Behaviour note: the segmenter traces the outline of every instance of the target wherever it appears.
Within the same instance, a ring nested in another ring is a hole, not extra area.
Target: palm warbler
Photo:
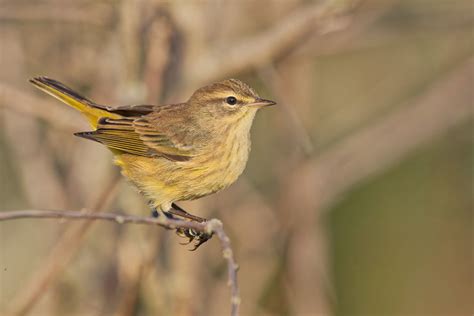
[[[94,103],[57,81],[44,77],[38,77],[30,80],[35,86],[81,112],[95,130],[77,133],[75,135],[101,143],[111,149],[115,157],[115,163],[121,167],[122,174],[132,182],[149,200],[151,205],[160,212],[169,212],[176,201],[196,199],[211,194],[227,187],[235,181],[244,170],[250,149],[250,129],[257,110],[263,107],[275,104],[275,102],[260,98],[253,89],[241,81],[234,79],[225,80],[201,88],[194,92],[187,102],[178,104],[121,106],[115,108]]]

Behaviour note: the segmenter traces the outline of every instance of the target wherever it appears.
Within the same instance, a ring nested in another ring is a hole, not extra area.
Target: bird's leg
[[[163,214],[169,219],[178,219],[169,212],[161,212],[156,209],[157,208],[152,208],[151,212],[151,216],[154,218],[156,218],[160,217],[161,214]]]
[[[173,202],[170,210],[168,210],[168,213],[188,219],[192,221],[203,222],[207,221],[207,219],[196,216],[191,214],[187,212],[183,209],[174,203]]]
[[[189,228],[177,228],[176,233],[181,237],[188,238],[188,242],[184,244],[188,244],[195,241],[194,247],[192,251],[196,250],[200,246],[212,237],[212,232],[211,234],[204,232],[199,232]],[[173,202],[171,209],[167,212],[171,215],[175,215],[193,221],[204,222],[208,220],[191,214],[187,212],[183,209],[174,203]]]
[[[163,215],[170,219],[176,219],[173,215],[167,212],[157,209],[154,205],[152,201],[149,201],[148,205],[150,206],[151,210],[151,217],[156,218],[161,217],[159,216]]]
[[[175,215],[188,220],[199,222],[203,222],[207,221],[207,219],[196,216],[187,212],[183,209],[174,203],[172,203],[171,208],[167,211],[165,211],[159,212],[153,205],[151,201],[149,204],[152,210],[151,213],[151,217],[158,218],[162,212],[168,218],[172,219],[176,219]]]

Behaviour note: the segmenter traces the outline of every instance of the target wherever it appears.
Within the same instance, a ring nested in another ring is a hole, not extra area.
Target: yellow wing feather
[[[120,118],[121,116],[117,114],[109,112],[107,108],[97,104],[87,99],[61,83],[55,80],[45,77],[37,77],[32,79],[29,81],[39,89],[56,98],[68,105],[80,111],[84,115],[85,115],[92,127],[96,128],[98,124],[99,119],[103,117],[114,118]]]

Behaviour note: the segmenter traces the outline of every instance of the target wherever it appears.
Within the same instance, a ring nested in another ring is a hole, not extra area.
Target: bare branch
[[[169,229],[184,228],[193,229],[202,232],[206,232],[206,223],[190,222],[171,219],[146,217],[130,215],[123,215],[111,213],[92,213],[84,211],[43,210],[21,210],[19,211],[4,211],[0,212],[0,221],[27,218],[58,218],[99,220],[112,221],[121,224],[126,224],[130,223],[139,224],[157,225]]]
[[[239,310],[241,301],[239,291],[237,280],[237,272],[239,267],[234,258],[233,252],[230,241],[223,228],[223,225],[221,221],[216,219],[213,219],[206,223],[207,228],[205,229],[209,232],[212,232],[216,234],[220,241],[224,259],[227,261],[228,275],[228,283],[231,289],[231,315],[234,316],[239,315]]]
[[[24,218],[45,219],[57,218],[62,219],[91,220],[100,220],[113,222],[119,224],[132,224],[155,225],[168,229],[176,229],[178,228],[189,229],[210,234],[215,234],[219,239],[221,244],[223,256],[227,263],[228,273],[228,283],[231,289],[231,316],[235,316],[239,315],[240,298],[237,280],[237,274],[238,266],[234,258],[233,252],[229,238],[225,232],[221,221],[217,219],[211,219],[206,222],[199,222],[170,219],[163,216],[156,218],[132,215],[108,213],[94,213],[83,211],[55,210],[21,210],[17,211],[4,211],[0,212],[0,221],[4,221]]]

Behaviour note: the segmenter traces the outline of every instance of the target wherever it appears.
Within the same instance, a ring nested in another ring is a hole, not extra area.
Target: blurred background
[[[61,81],[99,103],[114,105],[175,102],[185,101],[196,88],[221,79],[235,77],[249,83],[263,97],[276,100],[279,105],[259,112],[252,132],[253,146],[247,169],[238,182],[224,192],[180,205],[198,216],[221,218],[230,236],[239,265],[243,315],[473,315],[473,209],[472,96],[474,7],[470,0],[264,1],[220,1],[4,0],[0,2],[0,210],[50,209],[110,211],[146,215],[149,211],[142,197],[120,177],[110,152],[98,144],[72,136],[72,132],[90,130],[80,114],[34,89],[26,80],[35,75],[46,75]],[[190,253],[173,232],[144,226],[27,219],[0,223],[0,315],[228,315],[230,296],[220,246],[216,238]]]

